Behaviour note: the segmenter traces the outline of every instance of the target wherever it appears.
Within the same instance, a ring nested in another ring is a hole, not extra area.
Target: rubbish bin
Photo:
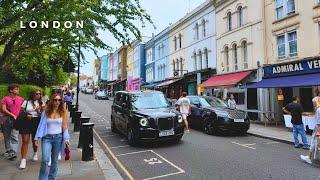
[[[83,145],[82,152],[82,161],[90,161],[94,159],[93,156],[93,129],[94,123],[84,123],[82,124],[83,128],[83,142],[82,147]]]
[[[80,117],[80,131],[78,144],[78,148],[82,148],[83,138],[84,134],[85,135],[83,131],[83,127],[82,125],[83,123],[87,123],[91,120],[90,119],[89,117]]]
[[[72,105],[71,108],[70,115],[71,119],[73,116],[75,111],[78,111],[78,105]],[[74,123],[74,120],[72,119],[72,123]]]
[[[74,120],[74,132],[79,132],[80,128],[80,119],[82,112],[80,111],[75,111],[73,118]]]

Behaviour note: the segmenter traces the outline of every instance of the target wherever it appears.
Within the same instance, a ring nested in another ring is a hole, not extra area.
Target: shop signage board
[[[315,73],[319,73],[320,71],[320,58],[316,58],[318,59],[313,59],[296,61],[287,63],[273,65],[264,67],[264,78],[268,78],[284,76],[299,75],[304,74]]]

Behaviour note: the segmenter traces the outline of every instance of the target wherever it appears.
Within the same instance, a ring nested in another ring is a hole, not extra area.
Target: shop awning
[[[154,89],[155,87],[156,86],[160,84],[160,82],[156,83],[153,83],[145,85],[142,86],[142,88],[150,89]]]
[[[174,80],[169,80],[165,81],[158,85],[155,86],[159,88],[168,86],[182,79],[172,79]]]
[[[242,72],[234,73],[230,74],[216,75],[211,77],[206,81],[202,83],[202,86],[205,88],[211,88],[232,87],[234,86],[249,76],[252,72],[253,71],[244,71]]]
[[[273,88],[292,87],[297,87],[312,86],[316,86],[320,85],[320,73],[315,73],[317,74],[311,74],[292,76],[283,77],[264,79],[256,83],[245,86],[244,88]]]

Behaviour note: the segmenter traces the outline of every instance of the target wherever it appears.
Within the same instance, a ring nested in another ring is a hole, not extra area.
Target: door
[[[299,92],[301,103],[305,112],[313,112],[313,105],[312,101],[313,95],[312,88],[300,88],[300,94]]]
[[[112,113],[114,120],[115,125],[117,129],[122,130],[121,123],[120,125],[121,117],[121,97],[122,93],[117,93],[114,100],[113,113]]]
[[[121,108],[122,106],[119,120],[119,122],[123,132],[127,132],[127,125],[129,109],[128,100],[128,95],[126,94],[122,94],[121,99]]]
[[[247,109],[253,109],[257,110],[258,109],[257,96],[257,89],[253,89],[249,88],[251,89],[247,89]],[[258,120],[258,113],[250,113],[249,111],[248,115],[251,121],[252,120]]]
[[[202,112],[201,107],[198,107],[201,105],[198,97],[191,97],[189,98],[191,105],[191,113],[190,117],[191,123],[194,127],[198,127],[198,128],[202,126],[201,124],[202,120],[201,113]]]

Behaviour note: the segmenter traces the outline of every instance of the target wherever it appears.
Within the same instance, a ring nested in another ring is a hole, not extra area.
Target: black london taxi
[[[118,91],[115,96],[112,107],[111,122],[111,131],[121,133],[127,136],[128,143],[133,146],[140,142],[163,140],[173,140],[180,141],[184,133],[184,127],[182,119],[180,115],[169,103],[162,92],[158,91],[154,91],[144,92],[140,91],[132,92]]]
[[[193,127],[202,129],[205,133],[210,134],[220,131],[235,132],[241,134],[245,134],[250,126],[250,122],[247,116],[247,112],[237,109],[233,109],[229,108],[225,102],[219,99],[214,97],[202,96],[186,96],[190,100],[191,106],[191,115],[187,117],[189,122],[192,128]]]

